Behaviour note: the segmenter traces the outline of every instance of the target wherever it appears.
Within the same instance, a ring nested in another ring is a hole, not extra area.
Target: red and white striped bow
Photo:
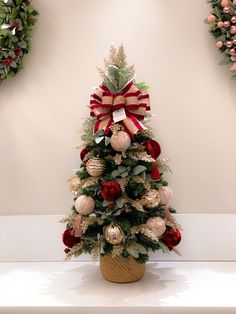
[[[145,129],[144,125],[139,121],[144,119],[146,111],[150,110],[149,99],[149,94],[145,92],[141,92],[131,81],[123,90],[121,93],[112,94],[109,90],[105,85],[101,85],[91,96],[90,105],[91,112],[90,113],[91,116],[96,116],[97,120],[94,126],[94,133],[96,133],[100,130],[103,129],[107,135],[113,122],[113,112],[119,109],[124,108],[126,116],[121,122],[125,130],[129,135],[131,139],[134,138],[134,134],[141,130]]]

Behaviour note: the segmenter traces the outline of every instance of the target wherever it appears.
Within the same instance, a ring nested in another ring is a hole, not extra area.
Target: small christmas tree
[[[100,255],[102,273],[107,279],[114,281],[132,281],[138,279],[131,276],[128,280],[132,268],[141,266],[144,272],[144,266],[149,257],[148,252],[159,250],[167,251],[172,250],[181,241],[181,235],[175,220],[171,214],[169,204],[172,197],[172,191],[163,177],[163,173],[168,169],[166,160],[158,158],[161,152],[160,144],[153,139],[152,129],[147,125],[150,109],[146,83],[137,83],[134,79],[134,67],[127,65],[123,45],[116,49],[112,46],[110,52],[109,59],[105,61],[105,70],[99,69],[100,73],[103,78],[103,84],[91,95],[90,106],[90,118],[84,122],[82,138],[84,144],[80,154],[82,162],[79,170],[75,172],[69,180],[70,189],[74,195],[74,204],[70,215],[63,220],[67,225],[63,237],[63,241],[66,246],[65,252],[67,258],[89,252],[94,260]],[[122,263],[120,276],[114,278],[113,267],[117,267]],[[108,265],[112,265],[109,270],[111,276],[104,274]],[[125,273],[126,280],[121,278]]]

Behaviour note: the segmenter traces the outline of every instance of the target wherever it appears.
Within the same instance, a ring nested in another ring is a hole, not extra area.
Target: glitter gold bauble
[[[154,208],[158,206],[160,202],[160,196],[158,190],[150,189],[152,190],[150,190],[143,196],[142,201],[143,205],[148,207],[149,208]]]
[[[119,151],[121,152],[126,150],[130,147],[131,143],[131,140],[128,134],[124,131],[118,131],[117,133],[113,134],[111,138],[111,142],[110,142],[112,147],[115,151]]]
[[[75,175],[73,176],[71,176],[68,181],[69,185],[69,187],[72,193],[76,196],[79,194],[80,186],[81,182],[79,177]]]
[[[106,241],[113,245],[115,245],[119,244],[123,241],[124,237],[124,233],[119,225],[113,223],[106,227],[105,232],[105,237]]]
[[[86,165],[86,169],[89,174],[94,177],[98,177],[101,176],[105,169],[106,164],[104,160],[101,158],[96,157],[92,157],[87,161]]]
[[[76,199],[75,204],[75,208],[77,212],[84,215],[88,215],[92,213],[95,207],[95,202],[93,198],[85,195],[81,195]]]

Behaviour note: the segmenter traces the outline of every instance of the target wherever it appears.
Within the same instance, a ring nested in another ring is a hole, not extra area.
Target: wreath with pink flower
[[[216,41],[216,47],[221,51],[224,56],[222,60],[219,64],[222,65],[229,65],[231,71],[236,71],[236,6],[236,0],[209,0],[210,6],[211,4],[212,10],[211,15],[207,18],[205,22],[209,24],[210,32],[214,37]],[[232,78],[236,79],[236,72],[232,77]]]
[[[12,78],[23,66],[23,59],[24,55],[28,54],[31,48],[31,40],[33,25],[36,23],[38,12],[34,9],[29,0],[0,0],[0,82],[6,79]]]

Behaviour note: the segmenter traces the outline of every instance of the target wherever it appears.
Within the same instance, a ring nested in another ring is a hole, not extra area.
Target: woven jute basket
[[[119,256],[114,258],[110,255],[105,255],[107,256],[100,256],[100,266],[101,272],[104,278],[109,281],[119,283],[127,283],[136,281],[140,279],[144,276],[145,270],[145,263],[141,264],[136,262],[134,258],[133,257],[125,258],[121,257],[123,256]]]

